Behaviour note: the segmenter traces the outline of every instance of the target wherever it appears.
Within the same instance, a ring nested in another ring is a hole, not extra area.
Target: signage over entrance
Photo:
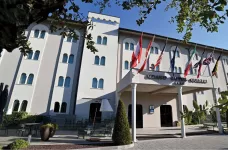
[[[148,79],[157,80],[168,80],[168,79],[174,82],[172,83],[175,85],[184,85],[185,83],[186,82],[193,83],[206,84],[207,82],[207,80],[199,79],[192,78],[188,79],[180,77],[170,77],[158,75],[146,75],[147,80]]]

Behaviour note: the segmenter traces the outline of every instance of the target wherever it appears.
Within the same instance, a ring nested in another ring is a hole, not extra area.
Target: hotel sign
[[[148,79],[163,80],[167,80],[169,79],[174,82],[172,83],[175,85],[184,85],[185,82],[193,83],[206,84],[207,82],[207,80],[199,79],[192,78],[188,79],[181,77],[170,77],[158,75],[146,75],[147,80]]]

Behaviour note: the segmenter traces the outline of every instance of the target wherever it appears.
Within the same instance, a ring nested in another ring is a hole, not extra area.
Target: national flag
[[[201,70],[203,61],[203,57],[205,52],[205,50],[204,50],[201,56],[201,58],[199,62],[197,63],[198,65],[196,68],[199,66],[198,71],[197,77],[198,79],[201,73]],[[195,68],[196,63],[194,66]]]
[[[187,66],[184,72],[184,77],[186,77],[187,76],[189,71],[191,68],[192,64],[192,60],[196,52],[196,45],[191,55]]]
[[[140,63],[142,51],[142,35],[144,34],[141,34],[140,38],[137,44],[136,48],[133,52],[132,54],[132,58],[131,63],[132,61],[131,65],[131,68],[134,68],[135,67]]]
[[[218,69],[218,61],[220,60],[221,54],[220,55],[217,60],[215,65],[212,71],[212,76],[214,76],[218,77],[217,73]]]
[[[166,42],[160,55],[158,58],[154,67],[159,66],[161,62],[163,54],[164,50],[165,51],[167,43],[167,39]]]
[[[144,62],[140,69],[138,70],[138,74],[139,73],[144,70],[144,68],[146,64],[149,54],[148,54],[150,50],[155,37],[154,35],[153,38],[149,43],[146,51],[145,58]]]
[[[177,45],[173,54],[173,58],[171,60],[171,72],[174,72],[175,64],[175,55],[176,57]]]
[[[213,54],[214,52],[210,53],[209,53],[207,57],[203,62],[203,65],[209,65],[211,63],[213,56]]]

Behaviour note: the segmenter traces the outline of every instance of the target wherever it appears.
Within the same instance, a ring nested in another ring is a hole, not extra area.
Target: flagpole
[[[216,95],[217,88],[215,88],[213,77],[209,66],[208,64],[207,67],[208,65],[209,75],[211,77],[212,83],[212,88],[213,86],[212,92],[215,105],[218,105],[218,101],[219,97],[217,93]],[[221,120],[219,108],[216,108],[216,114],[218,126],[219,132],[221,135],[223,132]],[[214,50],[213,51],[214,53]]]

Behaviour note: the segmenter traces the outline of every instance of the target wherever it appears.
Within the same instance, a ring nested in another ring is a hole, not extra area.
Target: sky
[[[167,11],[165,11],[165,7],[167,6],[167,3],[162,3],[164,4],[159,5],[156,10],[153,10],[146,20],[143,25],[139,26],[136,24],[136,20],[139,18],[138,9],[128,10],[129,11],[124,10],[120,7],[114,4],[111,4],[111,7],[107,7],[103,12],[103,14],[109,15],[116,16],[120,18],[120,27],[125,28],[136,30],[144,32],[148,32],[154,34],[156,34],[173,38],[182,39],[184,34],[185,33],[177,33],[176,28],[176,23],[169,23],[169,20],[178,12],[174,9]],[[198,26],[194,26],[193,35],[191,40],[189,41],[193,42],[211,46],[221,48],[228,49],[228,42],[227,38],[228,34],[228,21],[226,21],[225,24],[219,26],[219,28],[218,32],[210,33],[206,32],[206,30]],[[94,6],[94,4],[85,4],[80,1],[76,3],[80,6],[80,10],[86,17],[89,11],[99,13],[99,8],[98,6]]]

